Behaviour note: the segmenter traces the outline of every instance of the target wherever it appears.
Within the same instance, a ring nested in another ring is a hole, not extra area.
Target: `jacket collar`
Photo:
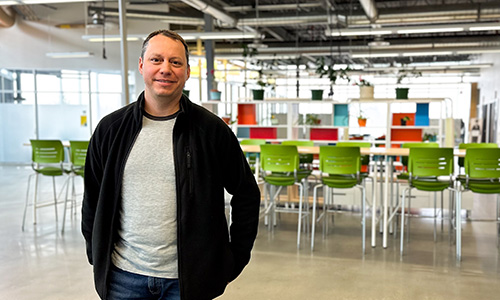
[[[145,102],[144,91],[142,91],[137,100],[134,106],[134,115],[135,121],[139,122],[140,124],[142,121],[143,113],[145,105]],[[182,94],[179,105],[180,109],[179,116],[186,113],[190,112],[192,103],[186,95]]]

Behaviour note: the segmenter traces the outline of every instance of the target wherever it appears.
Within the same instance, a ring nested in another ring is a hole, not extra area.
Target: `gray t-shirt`
[[[123,270],[141,275],[165,278],[178,278],[176,191],[172,133],[177,114],[167,117],[160,118],[151,116],[145,113],[142,128],[135,142],[127,159],[123,176],[122,195],[122,204],[120,218],[121,227],[118,232],[119,237],[112,255],[113,264]]]

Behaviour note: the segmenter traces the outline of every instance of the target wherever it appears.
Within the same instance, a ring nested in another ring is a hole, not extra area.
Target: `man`
[[[260,192],[236,137],[222,120],[189,100],[182,92],[184,85],[190,74],[188,50],[186,43],[177,33],[161,29],[150,34],[144,42],[138,68],[144,79],[145,89],[137,101],[114,112],[102,119],[90,141],[85,168],[85,190],[82,211],[82,231],[86,241],[88,261],[93,265],[96,290],[102,299],[175,299],[192,300],[212,299],[222,294],[227,284],[237,277],[248,262],[257,232],[260,200]],[[232,195],[232,224],[228,233],[225,215],[224,188]]]

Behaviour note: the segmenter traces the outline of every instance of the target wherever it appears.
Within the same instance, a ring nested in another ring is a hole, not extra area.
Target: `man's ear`
[[[141,56],[139,59],[139,61],[138,68],[140,73],[141,73],[142,76],[143,74],[143,60]]]

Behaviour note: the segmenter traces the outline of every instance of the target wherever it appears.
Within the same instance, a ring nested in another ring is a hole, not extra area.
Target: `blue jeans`
[[[110,279],[108,289],[108,300],[144,300],[148,299],[155,300],[180,300],[180,296],[179,283],[178,279],[172,279],[152,277],[131,273],[112,266],[111,268]]]

